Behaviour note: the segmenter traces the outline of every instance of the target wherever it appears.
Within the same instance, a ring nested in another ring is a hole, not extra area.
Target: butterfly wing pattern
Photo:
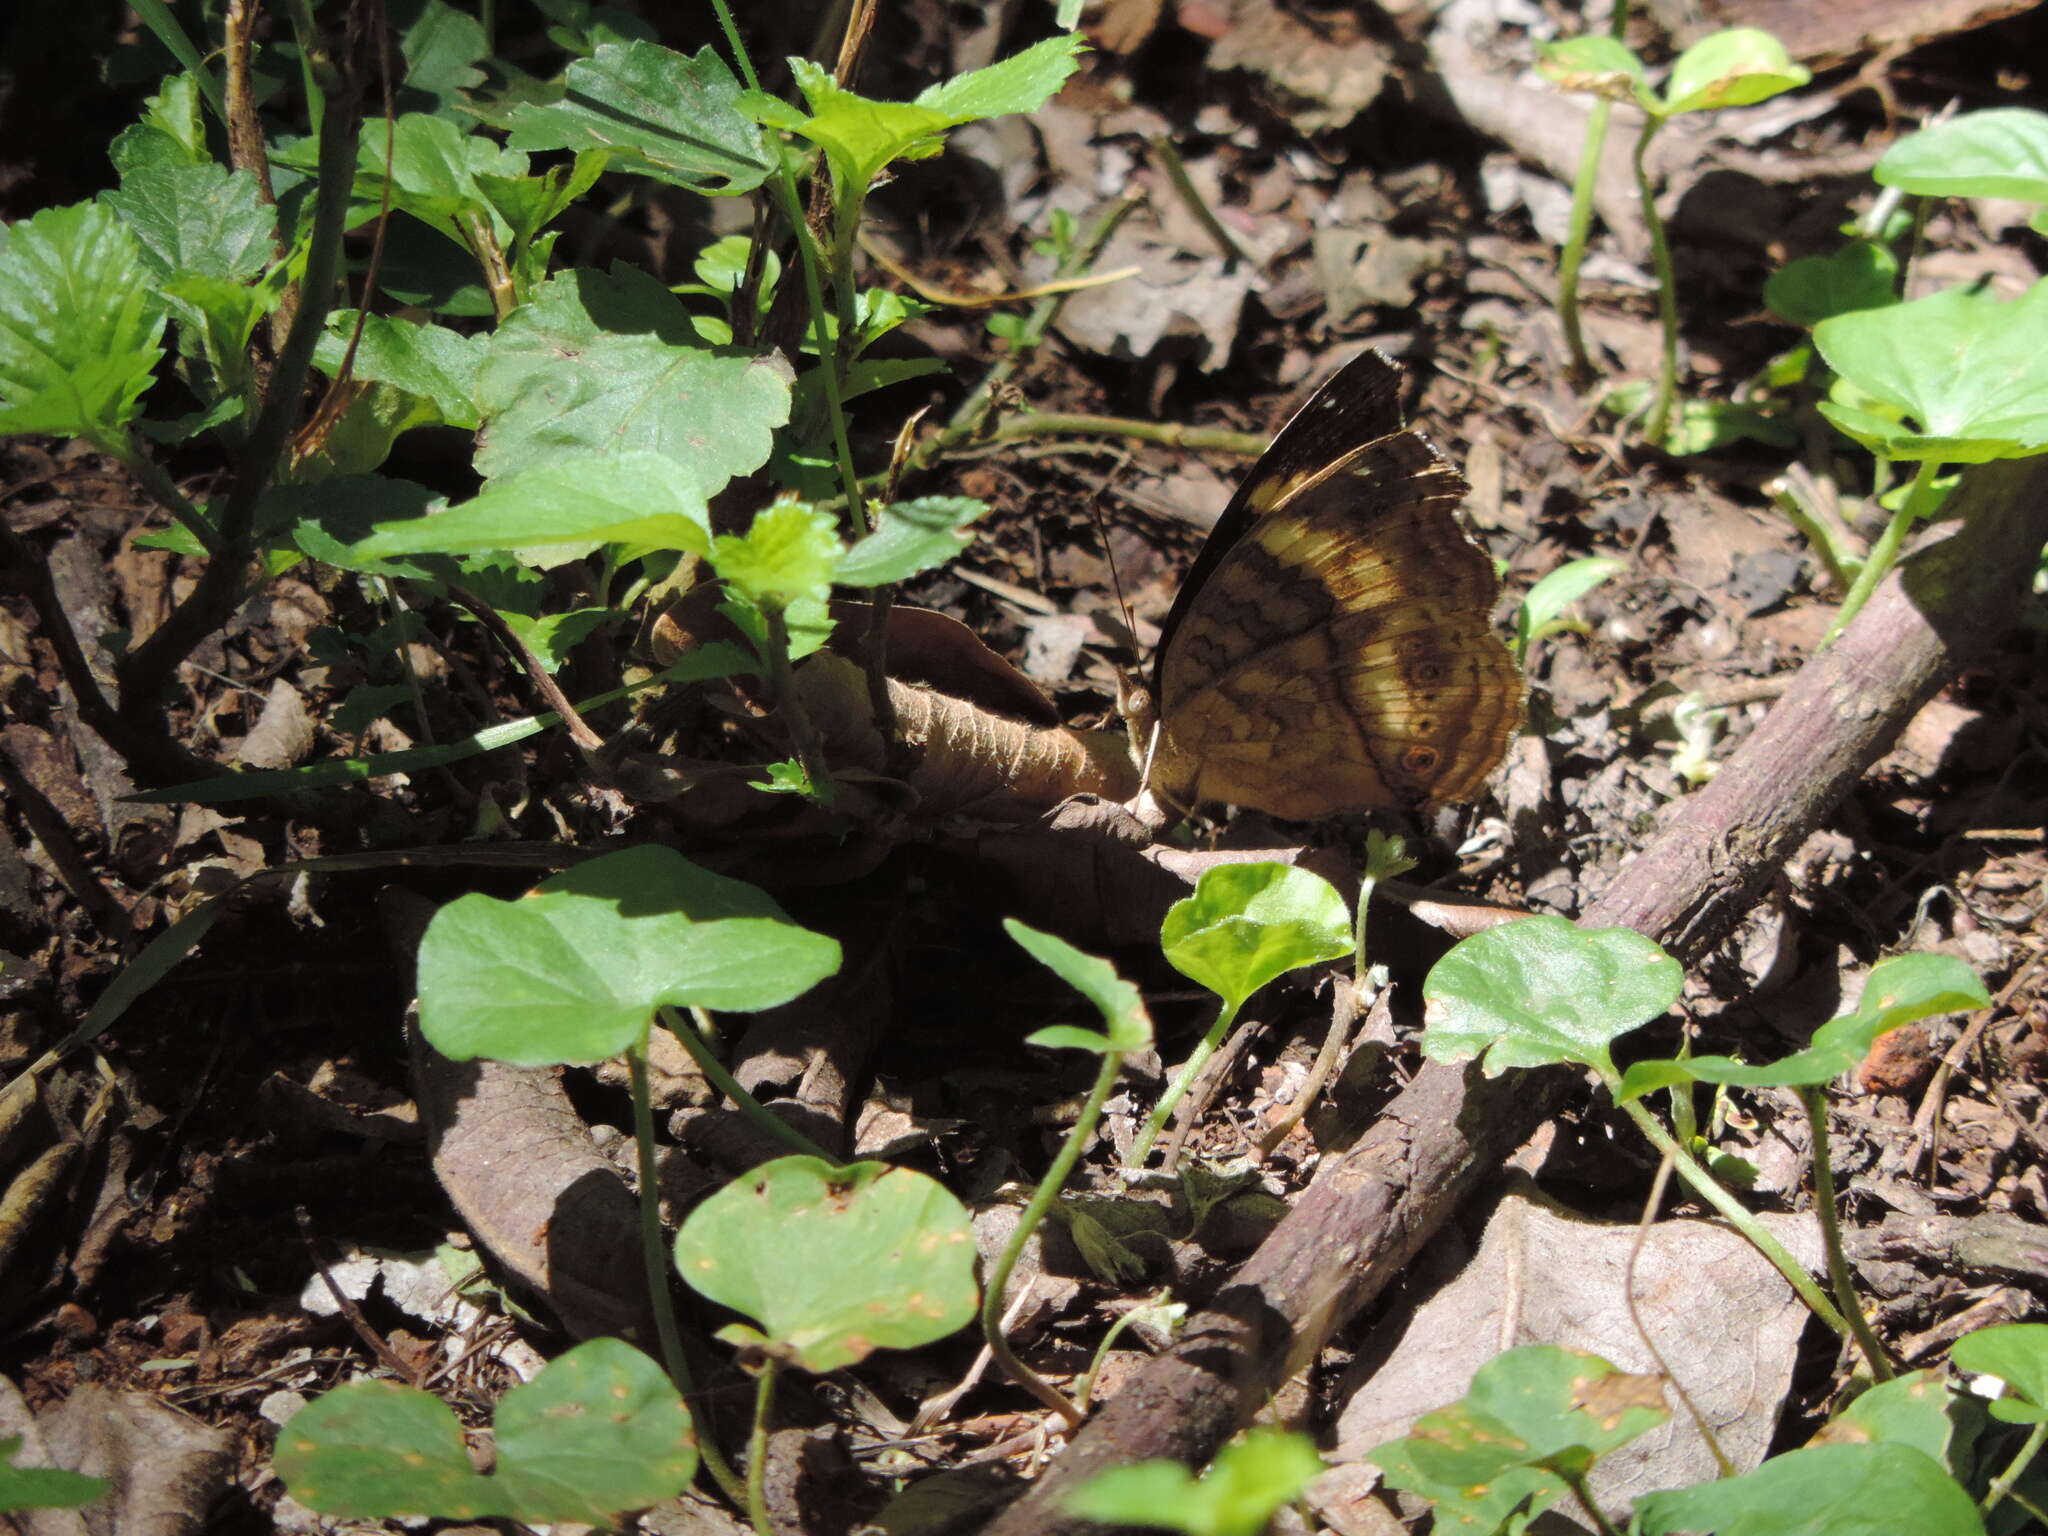
[[[1382,354],[1368,350],[1333,376],[1290,420],[1238,490],[1196,562],[1162,630],[1153,693],[1161,730],[1150,781],[1156,797],[1183,808],[1217,800],[1299,820],[1352,811],[1406,809],[1473,798],[1503,756],[1522,719],[1524,682],[1489,620],[1500,587],[1490,561],[1456,519],[1467,483],[1423,435],[1402,425],[1397,367]]]

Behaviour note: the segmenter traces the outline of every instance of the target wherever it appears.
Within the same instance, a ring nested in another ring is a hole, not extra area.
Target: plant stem
[[[1844,594],[1851,590],[1860,567],[1858,555],[1843,545],[1836,531],[1812,512],[1796,489],[1781,477],[1766,487],[1766,493],[1808,541],[1809,545],[1822,564],[1834,589]]]
[[[1677,1174],[1772,1263],[1799,1297],[1824,1324],[1845,1337],[1850,1337],[1850,1326],[1797,1260],[1726,1189],[1684,1149],[1640,1102],[1632,1102],[1622,1107],[1637,1127],[1659,1152],[1671,1158]]]
[[[1004,1250],[986,1278],[981,1313],[982,1330],[993,1357],[1007,1374],[1076,1428],[1082,1421],[1084,1412],[1017,1358],[1005,1339],[1001,1325],[1004,1296],[1011,1275],[1027,1242],[1053,1205],[1094,1133],[1101,1111],[1123,1066],[1123,1052],[1106,1051],[1096,1080],[1071,1131],[1038,1184]]]
[[[696,1396],[696,1388],[682,1346],[667,1273],[668,1268],[660,1218],[658,1178],[654,1157],[654,1130],[645,1037],[625,1052],[629,1068],[637,1160],[642,1253],[660,1349],[666,1371],[686,1399]],[[730,1500],[739,1505],[746,1494],[740,1480],[719,1450],[709,1422],[697,1422],[701,1463]]]
[[[1193,184],[1177,151],[1168,135],[1160,134],[1151,138],[1149,146],[1155,159],[1167,176],[1174,191],[1198,222],[1231,267],[1239,263],[1256,264],[1238,241],[1220,221]]]
[[[796,691],[789,654],[789,639],[785,614],[780,608],[763,605],[761,609],[768,631],[768,654],[762,658],[768,667],[768,681],[772,695],[788,726],[794,749],[810,783],[810,798],[819,805],[828,803],[834,789],[819,735]]]
[[[1981,1513],[1987,1518],[1999,1503],[2013,1494],[2015,1485],[2048,1439],[2048,1423],[2037,1423],[2032,1428],[2020,1450],[1987,1490],[1979,1506]]]
[[[771,1356],[766,1358],[757,1382],[754,1414],[749,1436],[745,1497],[745,1505],[756,1536],[775,1536],[775,1530],[767,1508],[765,1488],[768,1453],[768,1423],[779,1362]]]
[[[770,1111],[733,1076],[713,1052],[704,1034],[679,1017],[674,1008],[664,1004],[659,1010],[662,1020],[686,1050],[712,1087],[731,1100],[748,1122],[798,1153],[815,1157],[835,1167],[842,1161]],[[693,1014],[702,1014],[702,1009],[692,1009]]]
[[[1578,298],[1579,276],[1590,234],[1593,195],[1596,189],[1613,103],[1603,96],[1595,100],[1587,124],[1587,132],[1575,178],[1567,235],[1560,252],[1558,311],[1568,349],[1573,382],[1583,388],[1591,383],[1596,374],[1584,341]],[[1617,5],[1617,15],[1625,9]]]
[[[1128,1166],[1133,1169],[1142,1168],[1159,1134],[1203,1067],[1210,1059],[1234,1022],[1239,1006],[1224,1002],[1217,1018],[1190,1056],[1176,1072],[1166,1091],[1148,1119],[1129,1157]]]
[[[1801,1085],[1799,1094],[1811,1128],[1816,1204],[1820,1216],[1830,1284],[1835,1300],[1876,1381],[1888,1381],[1896,1374],[1892,1364],[1863,1311],[1842,1244],[1829,1151],[1827,1109],[1824,1091],[1820,1085]]]
[[[1558,1474],[1565,1482],[1592,1520],[1600,1536],[1622,1536],[1620,1532],[1592,1498],[1584,1477],[1569,1475],[1559,1472]]]
[[[1678,321],[1674,268],[1664,227],[1658,214],[1646,164],[1646,151],[1661,124],[1657,118],[1650,119],[1637,139],[1632,156],[1632,165],[1659,286],[1659,309],[1662,338],[1659,374],[1651,410],[1645,426],[1646,439],[1655,447],[1662,449],[1676,392]]]
[[[1832,642],[1858,613],[1878,584],[1896,562],[1899,551],[1908,533],[1932,499],[1932,488],[1940,467],[1937,460],[1922,460],[1899,506],[1868,553],[1832,625],[1823,640],[1823,645]]]
[[[1178,448],[1229,453],[1256,458],[1271,442],[1271,435],[1216,428],[1082,413],[1024,412],[1009,416],[986,436],[987,441],[1007,441],[1054,436],[1116,436]]]

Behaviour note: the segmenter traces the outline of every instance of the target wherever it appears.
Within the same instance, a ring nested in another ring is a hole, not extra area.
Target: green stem
[[[1655,271],[1658,279],[1661,344],[1659,375],[1644,433],[1654,447],[1662,449],[1676,392],[1678,333],[1678,316],[1674,268],[1664,227],[1658,214],[1646,164],[1646,151],[1661,124],[1657,118],[1650,118],[1636,142],[1631,159],[1645,226],[1650,240]]]
[[[992,1356],[1007,1374],[1075,1427],[1082,1423],[1082,1411],[1015,1356],[1002,1332],[1002,1314],[1007,1284],[1028,1240],[1050,1210],[1094,1133],[1101,1111],[1121,1070],[1124,1054],[1109,1050],[1104,1055],[1098,1076],[1074,1126],[1038,1184],[1006,1246],[986,1278],[981,1317],[982,1328]]]
[[[1979,1506],[1981,1512],[1987,1519],[1997,1505],[2010,1495],[2039,1517],[2041,1513],[2014,1493],[2015,1485],[2048,1439],[2048,1423],[2037,1423],[2032,1428],[2027,1439],[2018,1453],[2000,1474],[1987,1491]]]
[[[668,1373],[685,1399],[696,1397],[696,1389],[682,1346],[670,1288],[660,1215],[658,1179],[654,1155],[654,1127],[645,1037],[626,1051],[630,1077],[637,1159],[642,1254],[661,1354]],[[701,1462],[722,1490],[737,1505],[745,1497],[742,1483],[720,1452],[708,1421],[697,1424]]]
[[[771,1356],[765,1360],[757,1384],[753,1422],[750,1430],[744,1504],[756,1536],[776,1536],[767,1506],[765,1489],[768,1454],[768,1424],[779,1363]]]
[[[1138,1317],[1140,1308],[1134,1306],[1116,1319],[1100,1341],[1085,1372],[1075,1385],[1075,1405],[1085,1414],[1088,1407],[1101,1366],[1115,1343]],[[1170,1292],[1161,1291],[1159,1299],[1163,1300]]]
[[[1271,444],[1271,436],[1227,429],[1081,413],[1025,412],[1008,417],[984,438],[988,441],[1007,441],[1057,436],[1117,436],[1175,448],[1221,452],[1255,458]]]
[[[1932,487],[1941,466],[1934,460],[1921,460],[1902,502],[1868,553],[1822,644],[1829,644],[1847,627],[1894,564],[1904,540],[1932,497]]]
[[[1796,489],[1781,479],[1767,487],[1767,494],[1807,540],[1822,564],[1834,589],[1845,594],[1852,589],[1856,574],[1860,571],[1860,559],[1856,552],[1844,546],[1835,530],[1810,511]]]
[[[1642,1134],[1661,1153],[1671,1158],[1677,1174],[1776,1267],[1798,1296],[1827,1327],[1848,1338],[1850,1326],[1797,1260],[1749,1212],[1685,1150],[1641,1103],[1633,1102],[1622,1106]]]
[[[1830,1285],[1834,1298],[1876,1381],[1888,1381],[1896,1374],[1893,1366],[1861,1307],[1842,1242],[1829,1150],[1827,1108],[1824,1091],[1819,1085],[1802,1085],[1798,1091],[1811,1129],[1816,1203],[1821,1222]]]
[[[1593,197],[1597,184],[1613,103],[1604,97],[1595,100],[1587,124],[1587,133],[1575,179],[1567,235],[1560,254],[1558,310],[1569,352],[1573,380],[1582,387],[1590,383],[1596,374],[1584,341],[1578,297],[1579,276],[1590,235]]]
[[[1127,1166],[1135,1170],[1143,1166],[1158,1136],[1201,1070],[1209,1061],[1233,1024],[1240,1005],[1225,1002],[1217,1018],[1190,1056],[1176,1072],[1166,1091],[1148,1119],[1129,1157]]]
[[[842,1160],[828,1152],[770,1111],[734,1077],[712,1051],[704,1034],[683,1020],[674,1008],[664,1004],[659,1010],[663,1022],[675,1036],[714,1089],[730,1099],[749,1123],[801,1154],[815,1157],[836,1167]]]
[[[1161,134],[1151,138],[1150,147],[1155,158],[1166,174],[1173,189],[1230,265],[1243,263],[1256,265],[1238,241],[1220,221],[1193,184],[1175,147],[1167,135]]]
[[[828,804],[834,788],[820,738],[795,688],[786,618],[782,609],[764,605],[761,610],[768,630],[768,654],[762,658],[767,667],[767,678],[774,700],[789,729],[794,750],[805,771],[814,803]]]
[[[180,523],[192,533],[210,557],[221,554],[221,541],[219,535],[178,488],[174,480],[125,432],[118,439],[98,444],[121,462],[159,504],[167,508]]]
[[[1593,1500],[1584,1477],[1558,1472],[1593,1521],[1600,1536],[1622,1536],[1620,1531]]]

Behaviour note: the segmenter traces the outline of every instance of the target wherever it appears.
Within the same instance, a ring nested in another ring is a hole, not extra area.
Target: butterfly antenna
[[[1102,500],[1114,484],[1115,473],[1121,473],[1122,466],[1103,481],[1089,503],[1090,513],[1109,568],[1114,596],[1133,645],[1133,653],[1135,658],[1138,642],[1134,616],[1121,585],[1120,573],[1109,539],[1109,531],[1102,509]]]

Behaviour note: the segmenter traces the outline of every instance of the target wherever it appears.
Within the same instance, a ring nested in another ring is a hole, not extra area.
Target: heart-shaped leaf
[[[1287,971],[1349,953],[1353,942],[1346,901],[1328,882],[1304,869],[1271,862],[1214,865],[1200,876],[1193,894],[1171,906],[1162,926],[1161,945],[1169,964],[1223,999],[1232,1013],[1260,988]]]

